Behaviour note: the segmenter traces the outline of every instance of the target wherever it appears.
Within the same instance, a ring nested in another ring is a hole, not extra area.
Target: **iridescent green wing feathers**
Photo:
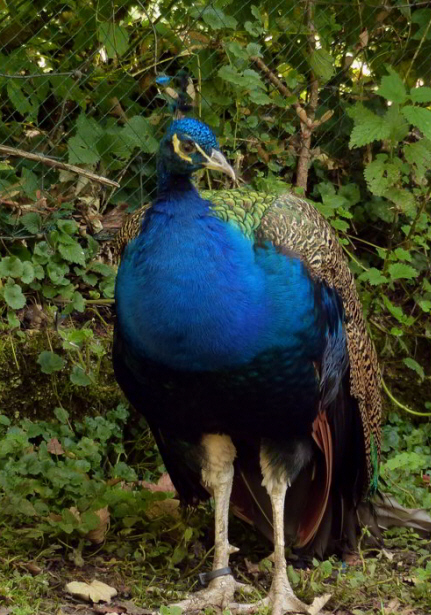
[[[380,457],[381,439],[381,429],[380,425],[382,408],[380,374],[376,353],[367,331],[354,279],[334,231],[313,205],[305,200],[288,193],[278,196],[265,194],[244,189],[202,191],[200,196],[213,202],[213,213],[222,220],[235,224],[248,236],[260,243],[268,241],[285,250],[299,255],[315,278],[336,289],[342,299],[346,318],[346,328],[350,366],[351,395],[357,399],[362,423],[367,465],[368,484],[370,489],[376,484],[377,461]],[[144,216],[151,204],[146,204],[129,217],[117,235],[112,246],[113,257],[118,260],[126,244],[138,234]]]

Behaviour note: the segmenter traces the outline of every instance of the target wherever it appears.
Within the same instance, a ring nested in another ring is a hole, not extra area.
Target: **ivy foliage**
[[[154,501],[169,498],[169,494],[135,488],[137,479],[136,471],[128,464],[123,442],[124,438],[123,431],[128,415],[126,407],[120,403],[116,408],[108,410],[104,417],[84,417],[83,421],[72,420],[65,408],[59,407],[53,409],[54,420],[34,422],[26,419],[14,425],[6,415],[0,415],[0,476],[2,516],[8,518],[14,523],[33,523],[28,535],[35,537],[45,534],[56,536],[72,535],[76,538],[85,536],[100,525],[100,519],[96,512],[108,507],[113,521],[117,521],[124,527],[132,527],[139,518],[144,519],[148,508]],[[126,481],[130,485],[126,489],[122,481]]]

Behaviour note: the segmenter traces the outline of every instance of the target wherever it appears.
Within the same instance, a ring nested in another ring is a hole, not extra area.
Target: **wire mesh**
[[[234,161],[244,180],[258,186],[295,183],[298,158],[305,153],[310,170],[309,191],[323,174],[336,181],[351,169],[352,155],[347,146],[351,124],[345,110],[356,101],[370,97],[387,64],[403,66],[412,80],[428,80],[431,10],[427,2],[378,1],[374,0],[337,2],[322,0],[233,2],[229,0],[203,0],[199,2],[150,0],[50,0],[42,2],[22,1],[4,3],[0,9],[0,144],[81,166],[120,183],[121,188],[100,188],[38,161],[5,156],[0,166],[0,197],[3,208],[38,199],[45,193],[61,200],[65,194],[69,199],[97,194],[97,208],[102,211],[110,204],[125,203],[132,209],[151,197],[155,187],[155,157],[159,140],[171,115],[168,98],[155,83],[159,74],[174,75],[181,69],[187,70],[194,82],[196,97],[192,112],[213,126],[222,145]],[[299,110],[303,109],[310,119],[328,118],[314,128],[307,142]]]

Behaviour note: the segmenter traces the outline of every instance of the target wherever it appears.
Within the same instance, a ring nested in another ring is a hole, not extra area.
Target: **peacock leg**
[[[274,536],[274,553],[273,557],[274,565],[273,579],[269,594],[269,601],[272,605],[272,615],[281,615],[287,612],[302,613],[307,613],[309,607],[300,601],[295,595],[290,585],[287,575],[287,569],[285,555],[284,524],[284,508],[286,492],[288,487],[288,482],[287,477],[280,476],[277,481],[272,482],[270,481],[265,485],[268,491],[271,501],[273,514]]]
[[[204,454],[202,474],[203,480],[212,492],[215,504],[215,538],[213,566],[208,587],[191,595],[186,599],[174,605],[182,608],[185,613],[200,611],[210,607],[222,609],[229,608],[232,612],[236,612],[236,605],[233,601],[235,591],[251,589],[249,587],[236,581],[229,570],[229,555],[239,550],[230,545],[228,539],[228,521],[229,507],[234,471],[233,463],[236,453],[235,447],[228,436],[210,434],[203,437],[202,444]],[[212,576],[222,572],[222,576]]]
[[[263,602],[271,606],[271,615],[282,615],[286,613],[319,613],[330,596],[326,596],[316,599],[310,607],[298,599],[294,593],[287,576],[287,568],[285,556],[284,517],[286,491],[291,483],[286,470],[281,464],[277,464],[267,452],[266,447],[262,447],[260,458],[263,479],[262,483],[269,495],[272,507],[274,535],[274,552],[273,556],[274,568],[272,583],[268,596]],[[302,449],[302,462],[295,468],[291,466],[295,479],[301,465],[308,462],[308,457],[306,449]],[[301,451],[300,446],[296,450]]]

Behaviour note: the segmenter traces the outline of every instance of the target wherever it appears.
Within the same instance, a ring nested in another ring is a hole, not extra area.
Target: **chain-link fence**
[[[338,233],[357,277],[375,337],[384,334],[385,349],[415,361],[408,364],[423,379],[424,371],[413,357],[430,336],[427,315],[431,308],[431,288],[421,281],[427,272],[431,233],[429,174],[431,166],[431,7],[430,2],[394,0],[247,0],[241,3],[230,0],[35,0],[7,0],[0,5],[0,271],[3,318],[7,315],[9,328],[19,328],[29,303],[57,305],[67,312],[82,311],[93,302],[113,302],[115,271],[95,262],[99,247],[93,236],[119,227],[127,210],[133,210],[153,197],[156,184],[156,151],[176,105],[176,96],[183,91],[189,114],[203,118],[213,129],[242,183],[270,193],[297,188],[313,199]],[[198,178],[199,186],[218,187],[226,178],[204,174]],[[408,314],[421,310],[417,319]]]
[[[155,157],[158,141],[171,114],[169,109],[172,99],[155,83],[159,75],[175,76],[182,68],[188,71],[195,89],[192,114],[198,115],[214,127],[224,148],[230,153],[242,178],[261,187],[276,188],[279,182],[307,187],[307,168],[313,166],[310,188],[319,176],[329,175],[332,181],[352,171],[352,155],[347,146],[351,122],[345,110],[357,100],[371,97],[376,80],[385,73],[384,64],[409,66],[403,70],[413,79],[428,79],[430,42],[429,28],[431,12],[427,2],[380,2],[376,0],[333,2],[322,0],[250,2],[239,3],[226,0],[191,2],[143,2],[135,0],[51,0],[43,2],[20,0],[0,6],[0,67],[1,105],[0,144],[83,167],[120,183],[121,187],[98,191],[98,212],[111,203],[125,202],[132,208],[147,199],[154,189]],[[72,197],[70,189],[74,185],[74,196],[94,194],[95,187],[37,161],[6,154],[0,169],[0,197],[6,208],[49,195],[54,198]]]

